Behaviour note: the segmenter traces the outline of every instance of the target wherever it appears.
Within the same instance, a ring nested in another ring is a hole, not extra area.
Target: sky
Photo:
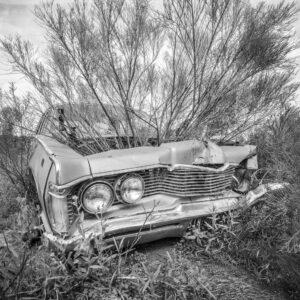
[[[34,46],[42,49],[45,44],[43,29],[38,24],[33,14],[34,6],[40,3],[40,0],[0,0],[0,37],[18,34],[22,36],[22,38],[30,40]],[[5,54],[0,52],[0,89],[7,89],[9,82],[15,82],[19,91],[27,91],[29,86],[24,77],[19,74],[12,73],[9,65],[8,58]],[[296,37],[300,40],[300,15],[299,13],[298,20],[295,25],[296,33]],[[158,8],[162,7],[163,0],[152,0],[153,4]],[[293,53],[297,60],[300,66],[300,49]],[[72,0],[56,0],[59,3],[64,4]],[[268,3],[274,3],[279,2],[279,0],[264,0]],[[300,9],[300,0],[295,0],[296,4]],[[255,5],[260,0],[250,0]],[[300,81],[300,71],[296,78]],[[297,101],[300,105],[300,95]]]

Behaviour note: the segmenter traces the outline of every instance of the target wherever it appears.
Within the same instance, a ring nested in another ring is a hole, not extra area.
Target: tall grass
[[[256,277],[263,282],[284,290],[293,299],[299,299],[300,295],[300,163],[300,115],[297,109],[287,108],[279,117],[265,124],[252,138],[252,143],[257,144],[260,169],[257,175],[258,179],[263,182],[274,181],[280,182],[284,181],[290,183],[289,188],[266,195],[262,202],[251,208],[208,218],[191,227],[191,235],[195,237],[202,252],[224,262],[232,262],[242,265]]]
[[[183,248],[177,247],[160,262],[148,260],[144,255],[136,253],[125,255],[121,250],[113,252],[104,249],[100,242],[98,254],[83,254],[79,251],[68,255],[55,255],[40,245],[31,248],[20,240],[23,226],[28,220],[22,213],[22,201],[15,200],[18,194],[7,180],[3,180],[0,196],[1,213],[0,218],[0,229],[10,229],[9,236],[5,236],[6,246],[0,249],[0,298],[13,298],[30,297],[34,299],[100,299],[158,299],[188,299],[199,298],[216,299],[230,291],[230,295],[240,296],[252,292],[245,289],[238,289],[238,281],[234,282],[206,274],[201,262],[196,262],[202,254],[208,255],[214,259],[226,265],[241,265],[261,281],[283,289],[294,299],[298,299],[300,294],[300,186],[299,182],[300,166],[299,146],[300,140],[300,131],[299,114],[296,110],[288,109],[281,116],[269,123],[252,137],[254,143],[258,145],[261,169],[257,176],[264,181],[288,181],[291,185],[290,189],[277,193],[271,194],[253,208],[210,217],[193,223],[191,230],[196,239],[198,246],[194,247],[187,243]],[[270,299],[267,294],[260,299]]]

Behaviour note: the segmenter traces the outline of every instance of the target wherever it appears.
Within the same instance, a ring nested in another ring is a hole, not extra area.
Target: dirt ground
[[[201,271],[201,275],[202,281],[207,281],[206,285],[215,297],[215,299],[237,299],[241,300],[248,299],[271,299],[276,300],[285,299],[289,299],[288,297],[280,292],[262,285],[254,277],[254,276],[248,273],[242,268],[231,263],[224,263],[224,261],[217,261],[202,254],[195,254],[192,259],[192,264],[197,265]],[[136,251],[142,253],[147,256],[148,260],[150,261],[159,263],[167,259],[169,253],[180,247],[180,239],[166,239],[138,246]],[[181,254],[184,258],[186,255],[184,251]]]

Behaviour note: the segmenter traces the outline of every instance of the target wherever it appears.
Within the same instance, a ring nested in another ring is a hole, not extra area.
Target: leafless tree
[[[71,111],[66,122],[67,129],[61,134],[70,137],[72,128],[76,127],[77,140],[90,152],[107,150],[113,147],[121,148],[151,143],[158,144],[165,141],[201,137],[206,126],[211,134],[218,134],[224,139],[230,139],[257,124],[281,104],[290,101],[298,86],[291,83],[295,71],[294,62],[289,56],[294,47],[291,28],[296,12],[295,3],[268,5],[262,3],[255,8],[239,0],[185,0],[165,0],[163,12],[154,12],[148,0],[95,0],[91,1],[76,1],[66,8],[51,2],[36,8],[35,14],[46,30],[48,45],[45,55],[39,57],[31,44],[17,37],[2,40],[2,48],[10,55],[12,66],[30,80],[38,93],[31,98],[42,110],[46,105],[55,108],[59,104]],[[93,146],[84,139],[86,135],[93,137]],[[107,135],[114,136],[114,143],[108,142]],[[109,125],[103,129],[103,119]]]
[[[30,110],[30,99],[26,97],[21,99],[16,94],[16,89],[13,83],[11,84],[9,90],[6,92],[1,93],[0,102],[0,124],[1,128],[0,141],[0,175],[6,177],[13,184],[15,188],[20,194],[24,194],[26,192],[28,185],[27,170],[29,157],[30,139],[30,130],[33,126],[32,121]]]
[[[254,8],[242,1],[223,0],[219,1],[175,0],[166,0],[163,17],[168,31],[169,43],[170,47],[166,61],[168,67],[165,69],[163,89],[168,89],[164,98],[162,119],[167,121],[164,125],[162,137],[168,138],[172,132],[171,128],[175,126],[177,138],[182,139],[200,134],[203,127],[208,124],[211,133],[219,133],[223,139],[229,139],[260,122],[271,112],[277,109],[279,105],[291,99],[298,85],[291,83],[295,69],[295,62],[287,56],[293,49],[291,26],[296,13],[296,9],[293,3],[288,4],[268,5],[262,3]]]

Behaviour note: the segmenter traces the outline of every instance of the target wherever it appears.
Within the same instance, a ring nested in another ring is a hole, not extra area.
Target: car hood
[[[112,150],[87,156],[83,156],[73,150],[67,145],[45,136],[36,136],[37,140],[41,143],[53,162],[56,170],[56,184],[61,185],[72,185],[94,177],[110,175],[159,167],[166,167],[171,168],[179,164],[184,165],[190,165],[194,164],[201,165],[223,164],[227,163],[232,164],[238,164],[245,159],[256,155],[256,147],[251,145],[239,146],[219,146],[212,142],[208,141],[191,140],[187,141],[167,143],[163,144],[158,147],[140,147],[118,150]]]
[[[212,142],[208,141],[189,140],[189,141],[166,143],[158,147],[139,147],[127,149],[113,150],[91,155],[85,157],[89,162],[92,175],[95,176],[100,176],[145,169],[167,166],[171,168],[179,164],[187,165],[198,164],[223,164],[225,163],[238,164],[245,159],[256,154],[256,147],[251,145],[229,147],[227,146],[221,147]]]

